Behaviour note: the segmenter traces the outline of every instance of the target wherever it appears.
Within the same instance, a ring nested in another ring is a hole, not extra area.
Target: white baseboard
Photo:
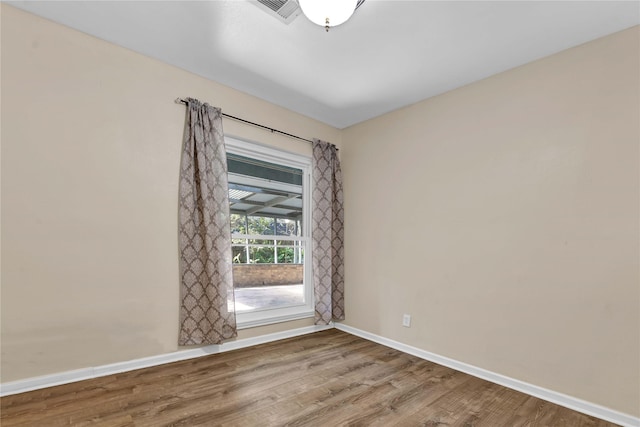
[[[340,323],[335,323],[334,327],[340,330],[403,352],[468,374],[527,394],[559,405],[576,411],[627,427],[640,427],[640,418],[623,413],[586,401],[534,385],[480,368],[389,339]]]
[[[211,345],[159,355],[110,364],[24,379],[0,384],[0,397],[89,379],[165,364],[238,349],[298,336],[333,328],[333,324],[326,326],[311,326],[249,338],[241,339],[224,343],[220,345]]]

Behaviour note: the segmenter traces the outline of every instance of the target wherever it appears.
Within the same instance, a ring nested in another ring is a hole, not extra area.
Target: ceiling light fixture
[[[354,12],[365,0],[298,0],[300,8],[304,14],[309,20],[318,25],[324,26],[327,33],[330,28],[341,24],[345,22],[352,16]]]

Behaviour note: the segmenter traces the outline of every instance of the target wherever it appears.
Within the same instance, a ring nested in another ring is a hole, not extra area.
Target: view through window
[[[277,315],[278,310],[285,315],[310,308],[310,295],[305,278],[305,256],[307,252],[308,238],[304,191],[308,181],[308,170],[284,159],[271,159],[263,153],[254,157],[245,152],[239,155],[228,149],[230,220],[232,236],[232,254],[235,297],[235,308],[240,318],[249,316],[253,319]]]

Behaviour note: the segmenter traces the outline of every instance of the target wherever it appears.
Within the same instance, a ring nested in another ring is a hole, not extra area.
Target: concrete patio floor
[[[257,287],[249,287],[237,288],[234,290],[235,296],[235,307],[237,312],[244,312],[257,309],[274,308],[285,306],[304,304],[304,299],[303,284],[296,285],[267,286]]]

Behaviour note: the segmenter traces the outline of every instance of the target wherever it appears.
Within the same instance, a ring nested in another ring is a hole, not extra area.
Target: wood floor
[[[333,329],[304,336],[244,349],[6,397],[0,399],[0,423],[1,427],[18,426],[194,426],[198,425],[215,426],[488,426],[614,426],[608,423],[362,339]]]

